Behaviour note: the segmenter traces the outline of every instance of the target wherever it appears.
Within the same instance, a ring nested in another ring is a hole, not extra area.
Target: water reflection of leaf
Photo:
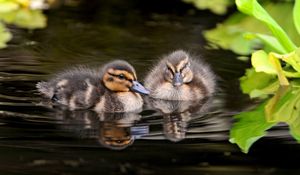
[[[240,85],[243,92],[244,93],[250,94],[250,97],[254,98],[255,97],[266,97],[264,96],[272,93],[277,90],[276,84],[275,75],[270,75],[263,72],[256,72],[252,67],[251,69],[247,69],[246,72],[245,76],[241,77],[240,80],[241,84]],[[273,84],[276,89],[274,91],[273,88]]]
[[[235,117],[238,121],[234,124],[230,131],[230,141],[231,143],[235,143],[241,148],[244,153],[248,153],[249,150],[253,143],[255,143],[255,142],[266,134],[265,131],[273,126],[276,123],[267,122],[264,116],[264,108],[265,104],[261,104],[263,105],[258,106],[255,110],[247,112],[244,112],[237,115]]]
[[[300,88],[296,86],[290,86],[288,87],[280,87],[276,93],[271,99],[264,103],[259,106],[252,111],[244,112],[235,116],[237,121],[231,129],[230,134],[230,142],[235,143],[241,148],[243,152],[247,153],[252,145],[255,142],[266,134],[265,131],[278,123],[283,122],[289,124],[290,133],[296,140],[300,141]]]
[[[273,110],[270,110],[270,114],[266,113],[267,121],[272,122],[285,122],[289,124],[289,125],[294,124],[294,120],[295,122],[299,116],[300,118],[300,89],[298,88],[293,88],[286,90],[284,89],[282,92],[281,88],[278,92],[279,93],[284,93],[284,95],[276,101],[275,101],[273,106],[272,107]],[[266,110],[268,110],[270,105],[266,105]],[[275,96],[269,101],[269,102],[273,99],[274,99]],[[284,91],[287,91],[286,94]]]
[[[6,42],[8,42],[11,38],[11,36],[12,38],[11,33],[8,32],[2,23],[0,23],[0,48],[2,48],[6,47]]]

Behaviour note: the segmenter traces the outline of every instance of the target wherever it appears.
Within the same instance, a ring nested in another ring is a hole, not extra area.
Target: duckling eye
[[[171,69],[169,68],[168,67],[165,71],[165,75],[167,78],[171,78],[172,80],[173,77],[173,73]]]
[[[189,67],[189,63],[187,64],[186,64],[180,69],[180,73],[181,72],[185,69]]]
[[[117,76],[119,77],[117,78],[121,79],[125,79],[125,78],[124,74],[121,74]]]

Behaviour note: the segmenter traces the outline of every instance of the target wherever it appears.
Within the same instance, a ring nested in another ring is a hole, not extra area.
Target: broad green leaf
[[[300,118],[299,114],[300,116],[299,112],[298,115],[295,120],[291,123],[289,125],[290,133],[299,143],[300,141]],[[295,107],[299,109],[300,107],[300,103],[299,101],[295,104],[297,106]]]
[[[300,88],[291,86],[289,87],[283,87],[279,89],[274,97],[268,101],[268,103],[265,108],[266,113],[265,111],[267,121],[270,122],[284,122],[288,124],[289,126],[290,132],[293,137],[297,140],[300,141]]]
[[[284,47],[280,46],[280,42],[274,37],[269,42],[266,38],[270,37],[263,37],[258,36],[254,37],[244,37],[245,33],[262,34],[272,37],[269,29],[258,20],[250,16],[236,12],[228,18],[222,24],[218,24],[216,28],[204,32],[205,37],[214,48],[217,46],[223,49],[229,49],[236,53],[240,55],[249,55],[255,50],[262,48],[267,52],[276,52],[281,54],[289,52],[284,49],[279,49]],[[290,37],[296,44],[300,45],[300,39],[299,35],[291,21],[293,17],[292,11],[293,7],[293,3],[281,2],[274,3],[269,1],[263,4],[265,9],[269,12],[272,16],[282,27],[286,31],[287,31]],[[272,43],[272,40],[277,40],[272,46],[267,43]]]
[[[221,15],[226,13],[227,11],[228,6],[230,6],[234,3],[233,2],[232,0],[199,0],[182,0],[185,2],[189,3],[193,3],[195,7],[202,10],[207,9],[211,10],[213,13]]]
[[[13,1],[3,1],[5,2],[0,2],[0,13],[6,13],[12,11],[17,10],[19,7],[18,3],[17,3]]]
[[[252,50],[254,44],[250,42],[246,39],[243,36],[243,30],[234,27],[222,25],[221,24],[216,27],[218,28],[208,31],[204,32],[205,38],[210,41],[210,43],[216,44],[220,47],[224,49],[229,49],[240,55],[245,55],[249,54]]]
[[[300,73],[300,48],[296,49],[295,51],[285,55],[274,54],[272,54],[276,57],[283,60],[291,65],[294,69],[295,70],[299,73]]]
[[[284,75],[289,78],[300,78],[300,73],[298,72],[291,72],[283,70]]]
[[[293,16],[294,24],[299,34],[300,34],[300,0],[295,0],[295,4],[293,10]]]
[[[12,36],[10,32],[6,29],[2,23],[0,21],[0,48],[2,48],[6,47],[6,43],[10,40],[11,40]]]
[[[260,47],[260,45],[258,39],[253,39],[249,40],[249,39],[244,37],[244,34],[247,29],[248,24],[250,24],[250,26],[255,25],[252,21],[255,21],[241,14],[237,14],[225,21],[225,24],[220,24],[214,29],[206,31],[203,33],[205,37],[209,42],[215,46],[221,47],[223,49],[229,49],[236,53],[240,55],[249,55],[252,51],[255,48]],[[260,26],[256,29],[261,28]],[[239,20],[243,19],[243,21]],[[237,24],[232,24],[235,23]]]
[[[21,9],[7,13],[0,13],[0,19],[1,19],[5,22],[10,24],[14,24],[20,27],[31,29],[42,28],[44,28],[46,25],[47,18],[43,15],[42,11],[38,10],[31,10],[27,9],[23,8],[25,9]]]
[[[293,124],[296,119],[300,117],[300,110],[299,106],[300,100],[300,89],[298,88],[293,88],[285,94],[276,104],[275,109],[273,113],[273,116],[274,120],[281,122],[285,122],[289,124],[289,125]]]
[[[277,70],[275,69],[273,65],[270,61],[268,55],[265,51],[261,50],[254,52],[251,57],[251,61],[252,65],[254,68],[256,72],[264,72],[268,74],[272,74],[275,75],[277,74]]]
[[[15,17],[15,19],[14,24],[18,25],[18,26],[30,29],[43,28],[46,26],[46,18],[40,10],[35,10],[21,9],[23,10],[19,10]]]
[[[256,89],[252,90],[249,94],[250,98],[265,98],[269,96],[270,95],[275,94],[276,90],[277,91],[279,87],[279,83],[280,82],[276,81],[275,82],[270,84],[266,87],[261,89]]]
[[[296,45],[293,43],[285,32],[277,23],[265,10],[256,0],[236,0],[236,4],[239,10],[244,13],[252,16],[266,24],[273,34],[287,51],[290,52],[291,52],[296,49]]]
[[[263,89],[267,87],[276,81],[275,77],[277,76],[275,75],[273,75],[267,74],[263,72],[257,72],[252,68],[246,70],[246,74],[242,77],[240,79],[240,85],[243,92],[244,93],[251,93],[253,90],[258,89]]]
[[[286,51],[284,47],[282,47],[282,46],[275,37],[269,35],[256,33],[247,33],[243,35],[245,36],[243,37],[251,39],[257,38],[260,39],[265,46],[270,47],[271,50],[275,52],[280,53],[282,54],[287,53],[287,49]]]
[[[266,130],[267,130],[276,124],[277,123],[270,123],[266,121],[264,113],[264,109],[265,103],[263,103],[255,109],[251,111],[247,112],[243,112],[233,117],[238,120],[233,125],[233,126],[230,131],[230,142],[232,143],[236,143],[241,149],[244,153],[248,153],[248,152],[250,148],[253,144],[254,143],[262,137],[266,135]]]

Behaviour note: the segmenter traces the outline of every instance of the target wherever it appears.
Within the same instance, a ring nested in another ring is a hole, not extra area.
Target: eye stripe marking
[[[181,61],[180,61],[178,65],[176,67],[177,71],[179,72],[183,71],[181,70],[184,69],[187,65],[189,62],[189,61],[188,57],[186,57]]]
[[[117,77],[122,74],[123,74],[125,79],[129,81],[136,80],[135,74],[133,74],[129,72],[122,70],[110,69],[109,68],[107,72],[110,76],[111,75],[115,77]]]
[[[173,75],[175,72],[175,70],[173,66],[170,62],[167,61],[166,63],[167,67],[172,73]]]
[[[119,75],[114,75],[116,74],[107,73],[110,75],[119,79],[120,79]],[[128,79],[125,75],[123,79],[120,80],[124,80],[131,81],[133,80]]]

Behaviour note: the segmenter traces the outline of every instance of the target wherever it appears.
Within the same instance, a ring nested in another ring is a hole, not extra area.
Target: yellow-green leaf
[[[277,73],[277,72],[273,65],[270,61],[268,57],[268,55],[265,51],[261,50],[254,52],[251,57],[251,61],[252,65],[254,68],[256,72],[264,72],[268,74],[271,74],[276,75]]]
[[[0,5],[0,13],[5,13],[16,10],[19,8],[19,4],[15,2],[11,1],[3,1],[5,2],[1,2]]]

